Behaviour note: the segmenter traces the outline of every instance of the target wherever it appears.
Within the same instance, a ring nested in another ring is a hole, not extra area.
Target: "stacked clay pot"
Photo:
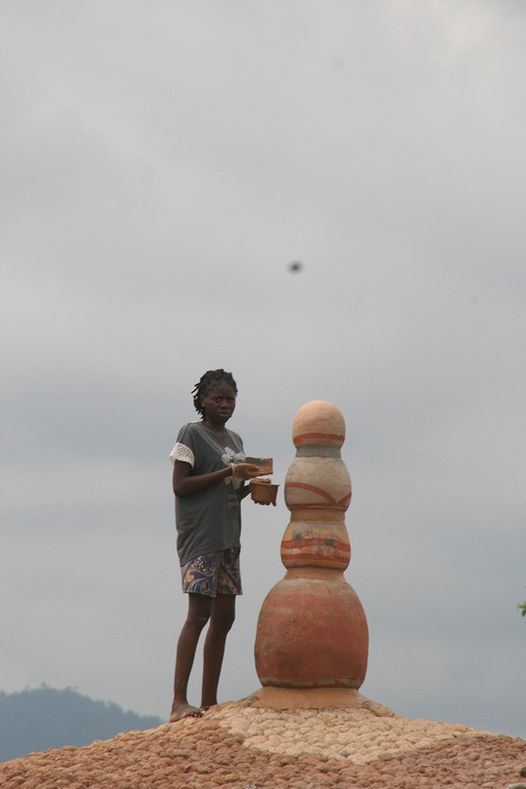
[[[288,470],[285,483],[285,501],[292,517],[281,541],[281,558],[287,570],[285,577],[273,587],[264,600],[258,620],[255,649],[256,670],[263,686],[298,688],[333,687],[360,688],[365,678],[368,653],[368,630],[365,614],[358,596],[342,575],[350,560],[350,544],[345,522],[345,513],[351,501],[351,480],[340,451],[345,438],[345,422],[342,414],[331,402],[313,400],[300,408],[293,423],[293,440],[296,447],[296,456]]]

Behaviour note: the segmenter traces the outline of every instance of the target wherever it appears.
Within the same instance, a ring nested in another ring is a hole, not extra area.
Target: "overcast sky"
[[[205,369],[231,369],[239,386],[238,408],[229,426],[241,433],[249,454],[274,456],[278,483],[295,455],[289,432],[297,408],[311,399],[330,399],[343,411],[349,432],[343,453],[353,481],[353,501],[346,517],[354,555],[346,576],[364,603],[371,636],[369,670],[361,692],[405,715],[451,721],[525,737],[526,625],[515,606],[526,597],[525,460],[525,281],[524,216],[526,89],[526,6],[511,0],[372,0],[271,0],[23,2],[5,0],[0,4],[1,166],[1,285],[2,399],[0,583],[1,615],[0,689],[10,692],[45,682],[165,718],[170,707],[175,642],[186,611],[177,562],[169,454],[181,424],[195,418],[190,391]],[[243,595],[225,659],[220,700],[241,698],[259,687],[253,660],[255,625],[263,597],[283,575],[278,546],[289,517],[282,497],[276,510],[243,503]],[[192,702],[199,701],[199,662],[191,686]],[[286,266],[295,259],[305,264],[295,275]]]

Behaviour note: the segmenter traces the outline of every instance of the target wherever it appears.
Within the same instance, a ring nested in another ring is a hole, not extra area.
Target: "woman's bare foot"
[[[175,722],[188,717],[202,717],[202,710],[187,703],[180,703],[173,706],[171,712],[170,718],[170,722]]]

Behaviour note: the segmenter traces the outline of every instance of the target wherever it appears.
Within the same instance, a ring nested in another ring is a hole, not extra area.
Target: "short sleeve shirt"
[[[234,487],[235,482],[230,476],[202,490],[183,497],[177,497],[175,502],[177,535],[177,548],[180,564],[184,564],[199,555],[239,547],[241,526],[240,507],[242,487]],[[191,422],[182,427],[178,435],[176,444],[170,455],[172,462],[179,460],[189,463],[192,468],[191,475],[200,475],[223,469],[227,464],[244,459],[243,443],[239,435],[229,429],[223,434],[216,433],[199,422]]]

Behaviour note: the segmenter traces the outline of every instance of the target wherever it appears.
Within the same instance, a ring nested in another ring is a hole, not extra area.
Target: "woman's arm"
[[[250,479],[261,473],[260,467],[253,464],[241,463],[230,465],[216,471],[200,475],[191,475],[192,468],[190,464],[183,461],[175,460],[173,474],[173,489],[176,496],[181,497],[187,496],[207,488],[216,483],[230,476],[245,480]]]

